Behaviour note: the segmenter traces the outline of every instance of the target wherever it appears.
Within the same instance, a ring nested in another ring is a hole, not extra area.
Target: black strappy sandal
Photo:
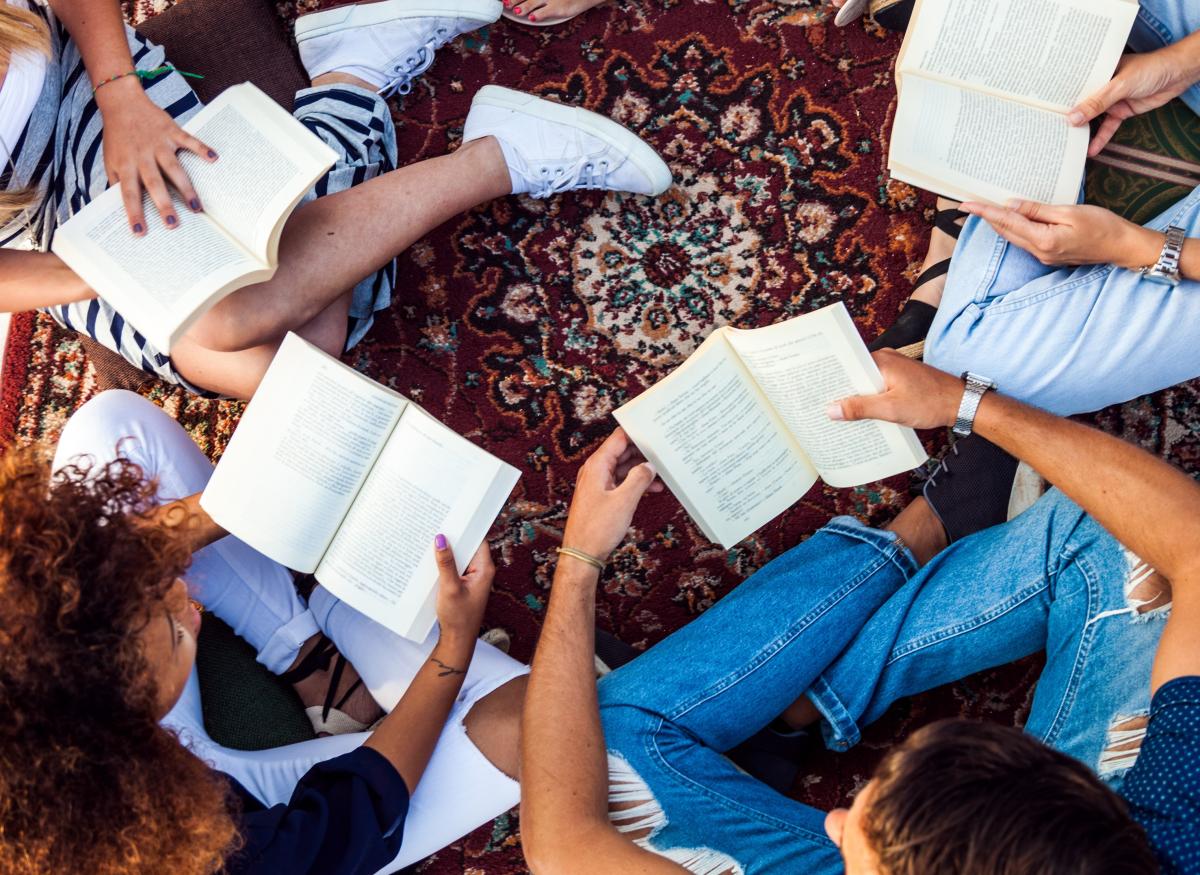
[[[871,16],[878,24],[890,30],[904,33],[910,22],[915,5],[915,0],[872,0],[870,7]]]
[[[927,303],[910,298],[904,305],[893,325],[867,346],[870,351],[891,348],[910,358],[919,359],[923,356],[924,342],[938,309]],[[969,214],[955,208],[937,210],[934,223],[935,228],[958,240],[962,230],[958,222]],[[921,273],[914,286],[914,291],[927,283],[948,273],[952,260],[948,258],[938,262]]]
[[[319,671],[327,671],[333,661],[333,669],[323,705],[306,707],[305,712],[316,733],[333,735],[365,731],[373,728],[374,724],[369,724],[356,720],[341,709],[349,699],[363,684],[362,678],[357,679],[341,697],[333,701],[348,661],[337,649],[333,641],[323,634],[319,642],[301,661],[298,665],[279,676],[284,682],[294,685]]]

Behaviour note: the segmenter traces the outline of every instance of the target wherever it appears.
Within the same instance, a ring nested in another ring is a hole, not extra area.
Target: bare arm
[[[561,555],[527,690],[522,725],[522,838],[527,861],[534,873],[677,875],[685,869],[637,846],[609,823],[607,759],[595,685],[594,658],[595,593],[599,572],[585,562]],[[638,500],[655,479],[649,465],[639,465],[623,432],[619,430],[588,461],[580,473],[563,544],[597,557],[606,557],[625,534]]]
[[[104,161],[110,183],[122,182],[122,195],[131,228],[138,234],[144,233],[145,225],[141,191],[147,191],[167,226],[174,227],[179,220],[168,193],[168,181],[194,212],[203,208],[188,177],[176,158],[177,149],[186,149],[209,161],[217,157],[205,144],[183,131],[166,112],[155,105],[146,95],[138,76],[123,76],[134,69],[120,7],[116,0],[50,0],[50,5],[79,48],[93,86],[99,86],[95,97],[104,123],[103,132]]]
[[[1026,462],[1090,514],[1118,540],[1172,583],[1173,608],[1157,653],[1151,680],[1153,691],[1175,676],[1200,674],[1200,484],[1158,458],[1118,438],[1031,407],[990,391],[979,406],[974,431]],[[887,350],[874,354],[888,385],[883,394],[845,399],[837,405],[844,419],[876,418],[920,428],[947,426],[954,422],[964,389],[960,379]]]
[[[0,312],[19,312],[95,298],[95,292],[54,254],[10,249],[0,249]]]
[[[448,547],[436,550],[439,568],[438,614],[441,631],[439,641],[394,709],[387,715],[365,743],[388,759],[403,778],[410,794],[414,792],[428,763],[461,687],[474,652],[475,642],[495,571],[485,543],[476,554],[462,577],[458,575],[452,550]]]

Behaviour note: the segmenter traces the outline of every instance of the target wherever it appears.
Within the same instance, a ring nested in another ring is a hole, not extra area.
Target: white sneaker
[[[585,109],[564,105],[500,86],[488,85],[477,91],[464,126],[463,142],[494,135],[501,147],[512,179],[513,193],[527,193],[537,199],[573,189],[604,189],[658,196],[672,185],[671,171],[657,153],[639,137],[616,122]]]
[[[371,83],[385,96],[393,92],[408,94],[413,79],[428,69],[438,48],[457,36],[498,20],[503,9],[502,0],[384,0],[373,3],[345,6],[302,16],[295,21],[295,34],[301,58],[310,78],[334,71],[350,74]]]

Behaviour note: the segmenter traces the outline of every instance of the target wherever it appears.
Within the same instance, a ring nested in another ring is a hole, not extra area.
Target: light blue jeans
[[[1200,282],[1185,282],[1174,289],[1144,280],[1134,272],[1107,264],[1057,269],[1044,266],[1021,248],[1008,243],[980,219],[969,217],[957,245],[942,301],[927,340],[925,360],[951,374],[971,370],[996,380],[1002,392],[1062,415],[1089,412],[1200,376]],[[1193,0],[1143,0],[1129,44],[1138,51],[1156,50],[1200,29],[1200,3]],[[1186,229],[1189,237],[1200,237],[1200,188],[1147,225],[1159,231],[1172,224]],[[1187,105],[1200,114],[1200,86],[1193,86],[1182,96]]]
[[[1142,732],[1137,721],[1148,713],[1150,667],[1167,608],[1138,606],[1151,573],[1093,520],[1055,490],[1015,520],[955,543],[920,570],[895,536],[842,516],[758,572],[703,615],[600,683],[600,701],[610,765],[611,799],[627,809],[612,819],[643,844],[698,872],[841,873],[841,857],[822,829],[825,813],[779,795],[739,770],[721,754],[763,728],[802,694],[807,694],[823,715],[822,730],[831,749],[842,750],[858,741],[860,728],[880,716],[895,700],[1046,649],[1047,658],[1025,729],[1047,743],[1085,762],[1116,785],[1133,762]]]

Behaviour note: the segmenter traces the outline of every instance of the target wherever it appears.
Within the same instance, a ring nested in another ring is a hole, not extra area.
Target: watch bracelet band
[[[989,379],[981,377],[970,372],[965,372],[962,376],[964,383],[964,392],[952,431],[956,436],[965,437],[972,433],[975,418],[983,396],[990,389],[994,389],[996,384]]]
[[[1144,275],[1155,274],[1177,278],[1179,274],[1183,248],[1187,238],[1185,229],[1177,226],[1169,226],[1165,231],[1165,239],[1163,249],[1157,262],[1152,265],[1140,269],[1139,273]]]

